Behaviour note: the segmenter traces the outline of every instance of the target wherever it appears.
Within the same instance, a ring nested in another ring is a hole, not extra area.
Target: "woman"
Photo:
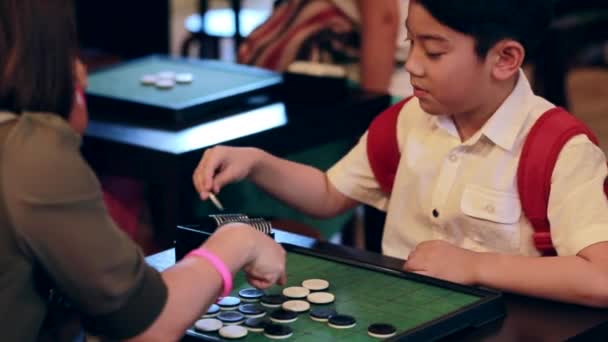
[[[87,328],[98,334],[117,339],[176,341],[220,294],[229,290],[232,274],[244,267],[251,284],[261,288],[285,281],[284,268],[285,254],[282,248],[263,234],[246,225],[236,224],[223,226],[197,250],[165,272],[159,273],[147,265],[140,250],[112,221],[105,210],[98,181],[79,153],[79,147],[87,119],[81,97],[75,96],[76,60],[76,43],[72,3],[68,0],[0,0],[0,173],[0,295],[3,338],[10,341],[32,341],[46,338],[59,339],[53,335],[64,321],[50,319],[59,311],[57,298],[65,298]]]

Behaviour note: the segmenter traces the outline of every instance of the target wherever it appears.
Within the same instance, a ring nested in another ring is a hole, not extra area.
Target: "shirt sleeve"
[[[9,214],[22,250],[38,265],[45,270],[56,286],[98,331],[109,337],[122,338],[134,336],[146,329],[159,316],[167,297],[167,289],[158,272],[147,265],[141,252],[128,236],[116,227],[105,208],[99,183],[92,171],[80,155],[79,148],[80,140],[61,118],[49,116],[22,118],[5,144],[5,165],[2,179]]]
[[[372,172],[367,155],[367,131],[355,146],[340,160],[327,171],[328,178],[333,186],[340,192],[349,197],[383,211],[386,211],[388,204],[388,197],[381,189]]]
[[[565,145],[560,154],[553,172],[551,190],[548,207],[548,216],[551,226],[551,236],[558,255],[575,255],[585,248],[596,243],[608,241],[608,200],[604,191],[604,181],[608,172],[605,156],[601,149],[595,145],[585,135],[580,135],[573,138]]]

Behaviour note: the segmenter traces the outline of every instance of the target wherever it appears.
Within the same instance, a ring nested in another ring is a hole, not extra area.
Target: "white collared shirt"
[[[521,149],[531,127],[542,114],[555,106],[542,98],[534,95],[522,71],[513,91],[481,129],[465,142],[461,142],[456,128],[450,116],[431,116],[422,110],[416,97],[406,104],[399,115],[397,131],[401,157],[392,193],[388,196],[382,192],[372,173],[366,154],[366,133],[352,150],[327,172],[330,181],[339,191],[356,200],[387,211],[383,240],[383,254],[405,259],[418,243],[429,240],[444,240],[461,247],[480,252],[492,251],[509,254],[539,255],[532,241],[533,229],[522,211],[517,188],[516,175]],[[571,139],[561,151],[552,176],[552,186],[548,210],[552,239],[559,255],[574,255],[584,248],[598,242],[608,241],[608,201],[603,191],[603,182],[608,172],[604,153],[583,134]]]

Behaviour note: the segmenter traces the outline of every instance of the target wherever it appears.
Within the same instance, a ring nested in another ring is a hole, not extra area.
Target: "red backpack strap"
[[[524,213],[534,228],[533,240],[536,248],[545,255],[556,255],[550,235],[550,225],[547,215],[548,203],[551,185],[551,177],[559,154],[563,147],[574,135],[586,134],[592,142],[597,145],[599,141],[586,125],[562,108],[556,107],[544,113],[536,122],[531,129],[524,143],[518,167],[517,175],[518,189],[521,203]],[[604,186],[606,191],[607,182]]]
[[[373,173],[380,186],[381,190],[390,195],[392,189],[400,158],[400,154],[397,137],[397,122],[399,114],[404,106],[412,97],[409,97],[393,105],[378,115],[369,126],[367,140],[367,155]]]

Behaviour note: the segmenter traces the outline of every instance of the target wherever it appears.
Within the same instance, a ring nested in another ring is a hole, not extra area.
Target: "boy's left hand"
[[[407,260],[404,265],[404,270],[467,285],[473,285],[477,283],[478,266],[480,257],[479,253],[467,250],[453,245],[447,242],[439,240],[421,242],[409,255]]]

